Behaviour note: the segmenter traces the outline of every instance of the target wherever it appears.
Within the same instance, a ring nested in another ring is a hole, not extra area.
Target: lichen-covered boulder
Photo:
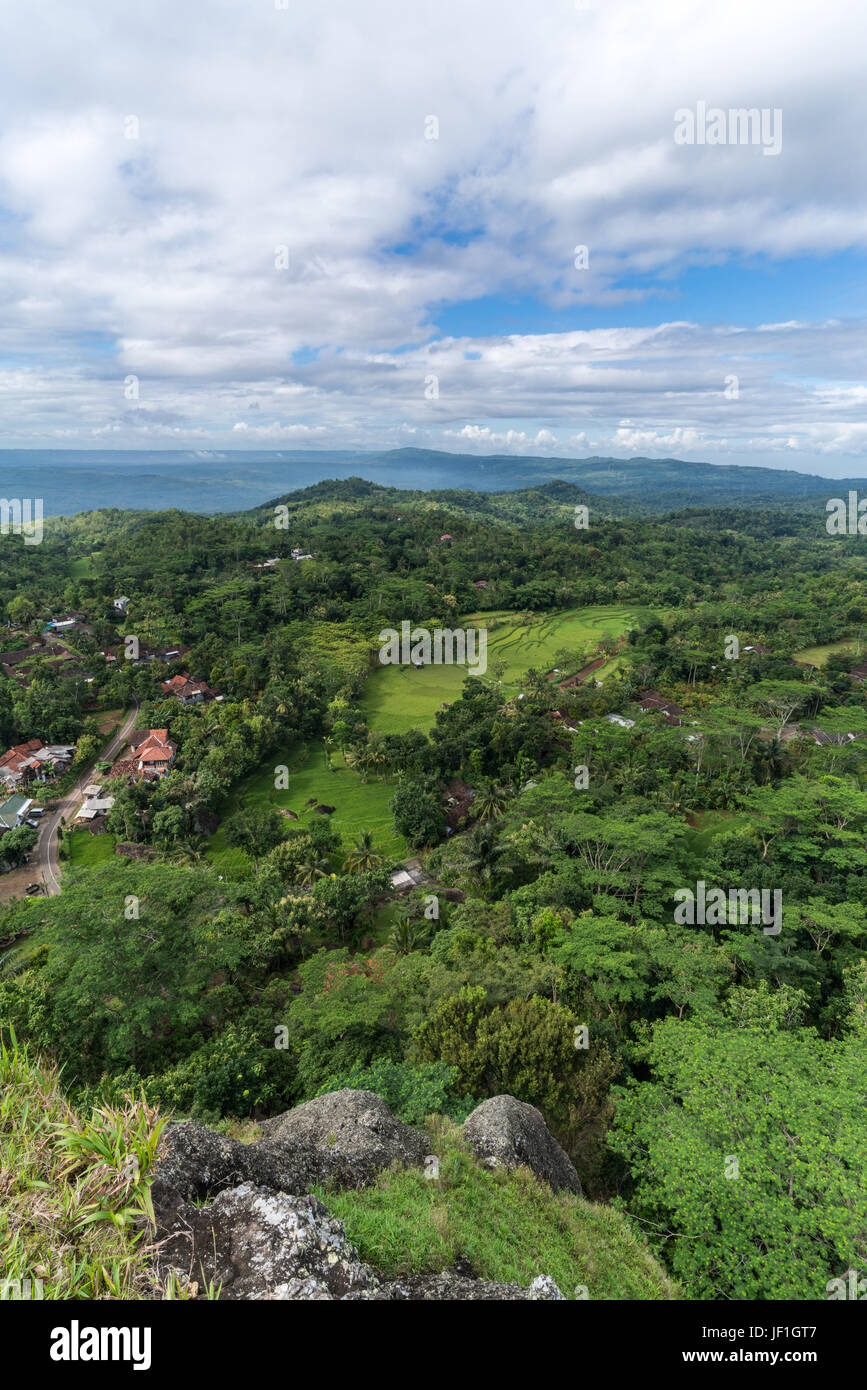
[[[406,1166],[422,1166],[429,1144],[419,1132],[394,1117],[385,1101],[371,1091],[344,1089],[317,1097],[265,1122],[263,1126],[264,1143],[283,1149],[300,1145],[335,1162],[344,1162],[358,1181],[365,1177],[371,1182],[377,1173],[396,1163]]]
[[[211,1285],[219,1287],[219,1297],[230,1300],[341,1299],[351,1292],[377,1291],[380,1282],[347,1239],[341,1222],[330,1217],[326,1207],[313,1195],[293,1196],[246,1183],[223,1192],[207,1207],[194,1207],[179,1198],[170,1206],[161,1202],[157,1215],[158,1264],[162,1270],[174,1269],[199,1285],[200,1291]]]
[[[157,1198],[165,1185],[173,1186],[186,1201],[202,1201],[246,1182],[283,1192],[302,1194],[321,1184],[355,1188],[368,1180],[366,1170],[358,1171],[338,1152],[299,1142],[288,1145],[274,1145],[262,1140],[247,1145],[216,1133],[194,1121],[173,1122],[167,1126],[161,1147],[154,1189]]]
[[[529,1168],[555,1191],[563,1189],[582,1196],[580,1180],[572,1162],[548,1129],[543,1117],[536,1108],[509,1095],[500,1095],[482,1102],[468,1117],[463,1126],[463,1136],[478,1157],[488,1166],[514,1168],[522,1165]]]

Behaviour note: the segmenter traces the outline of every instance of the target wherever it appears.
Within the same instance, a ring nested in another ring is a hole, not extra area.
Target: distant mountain
[[[562,494],[561,504],[592,498],[597,509],[611,515],[652,514],[712,507],[789,510],[822,514],[828,497],[843,496],[850,487],[867,494],[867,479],[834,480],[786,470],[689,462],[676,459],[637,459],[487,456],[408,448],[381,452],[293,450],[245,451],[144,450],[136,451],[0,450],[0,471],[5,495],[40,499],[45,517],[105,508],[154,511],[171,508],[196,512],[238,512],[264,505],[266,499],[301,492],[315,484],[362,479],[387,489],[434,492],[444,499],[453,494],[471,492],[473,496],[528,493],[546,484],[570,485],[581,490],[580,496]],[[555,493],[540,500],[546,508],[556,503]]]
[[[253,510],[255,514],[270,521],[273,507],[284,504],[299,521],[316,516],[378,507],[401,511],[438,509],[447,514],[485,520],[499,520],[517,524],[524,522],[556,522],[573,515],[576,504],[585,504],[596,518],[630,515],[634,509],[619,499],[602,497],[564,480],[555,480],[532,487],[503,492],[485,492],[464,488],[429,490],[390,487],[358,477],[326,480],[281,496]]]
[[[419,501],[480,516],[553,521],[583,502],[598,516],[620,516],[716,509],[771,510],[824,515],[827,498],[843,496],[851,488],[867,494],[867,479],[834,480],[787,470],[692,463],[674,459],[576,459],[489,457],[404,448],[377,455],[356,455],[355,465],[362,476],[327,479],[274,498],[266,507],[281,503],[294,507],[356,506],[374,501],[384,505],[407,505]]]
[[[867,494],[867,478],[833,479],[787,470],[646,458],[622,459],[600,457],[565,459],[548,457],[480,456],[410,448],[358,457],[359,471],[364,472],[365,464],[379,471],[405,468],[414,478],[425,469],[439,478],[450,469],[455,475],[455,486],[484,491],[512,491],[556,480],[573,484],[598,497],[619,501],[627,512],[664,512],[694,507],[766,507],[795,506],[799,511],[810,510],[834,496],[844,496],[850,487]]]

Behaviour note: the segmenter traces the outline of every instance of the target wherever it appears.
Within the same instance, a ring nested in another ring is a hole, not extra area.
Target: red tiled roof
[[[15,771],[33,761],[30,755],[43,747],[41,740],[33,739],[12,747],[0,757],[0,766],[12,767]]]
[[[147,739],[139,745],[136,751],[138,762],[160,765],[170,762],[176,751],[176,746],[168,737],[168,729],[151,729]]]

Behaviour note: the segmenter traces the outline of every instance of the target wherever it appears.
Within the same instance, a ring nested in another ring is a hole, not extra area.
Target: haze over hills
[[[593,457],[582,459],[539,457],[444,455],[440,452],[409,448],[363,459],[385,465],[440,470],[446,457],[479,491],[501,491],[563,479],[603,498],[621,500],[629,511],[666,511],[695,506],[767,506],[811,503],[867,486],[864,479],[831,479],[806,473],[749,466],[722,465],[674,459]]]
[[[42,498],[44,516],[65,515],[112,506],[126,510],[163,510],[171,508],[199,512],[230,512],[246,510],[328,480],[364,479],[391,488],[444,492],[469,489],[475,493],[513,492],[561,480],[596,498],[608,515],[660,513],[694,507],[782,507],[822,511],[829,496],[844,496],[848,488],[867,490],[867,479],[834,479],[788,470],[689,462],[673,458],[572,458],[466,454],[407,448],[377,453],[302,450],[288,451],[0,451],[0,492],[6,496]]]

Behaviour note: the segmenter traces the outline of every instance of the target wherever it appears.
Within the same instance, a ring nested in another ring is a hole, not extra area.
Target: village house
[[[187,673],[182,673],[174,676],[168,680],[160,683],[164,695],[175,697],[183,706],[200,703],[206,700],[219,698],[218,692],[210,687],[203,681],[196,681]]]
[[[49,645],[41,644],[30,648],[4,653],[0,659],[4,673],[26,687],[31,681],[34,668],[41,659],[55,658],[59,661],[72,659],[65,648],[56,644]]]
[[[113,600],[113,607],[115,611],[121,614],[126,614],[130,600],[128,596],[121,596]]]
[[[856,732],[850,731],[830,733],[817,727],[812,727],[811,733],[816,745],[821,746],[834,745],[838,746],[845,745],[859,737]]]
[[[315,558],[314,554],[302,552],[300,548],[296,547],[291,550],[291,557],[293,561],[297,562],[305,560],[311,560]]]
[[[99,784],[93,784],[83,788],[85,799],[76,815],[76,820],[92,821],[97,817],[105,814],[113,807],[115,798],[111,795],[105,795]]]
[[[668,724],[679,727],[689,716],[685,710],[663,697],[657,691],[649,690],[643,690],[638,693],[638,704],[642,712],[656,711],[662,714]]]
[[[75,753],[75,745],[43,745],[40,739],[32,739],[6,751],[0,758],[0,782],[10,788],[33,780],[44,782],[67,769]]]
[[[21,794],[12,794],[0,806],[0,832],[14,828],[24,822],[30,807],[33,803],[32,798],[27,798]]]
[[[137,772],[144,778],[151,779],[164,776],[176,756],[177,748],[173,741],[168,738],[168,729],[150,729],[130,736],[130,745],[134,751],[133,761]]]

